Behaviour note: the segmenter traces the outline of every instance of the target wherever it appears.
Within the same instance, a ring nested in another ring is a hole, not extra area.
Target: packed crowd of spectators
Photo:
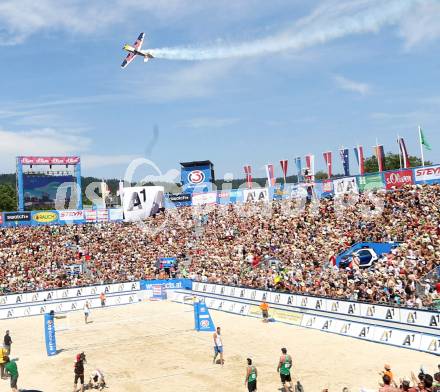
[[[345,196],[342,200],[322,199],[318,201],[290,200],[223,206],[184,207],[166,210],[141,223],[109,223],[80,225],[4,228],[0,230],[0,290],[5,293],[162,277],[189,277],[196,280],[374,302],[382,302],[415,307],[427,307],[440,298],[440,285],[425,275],[440,265],[440,185],[417,185],[392,192]],[[366,241],[386,242],[395,241],[402,244],[390,254],[384,255],[370,268],[360,268],[355,258],[348,268],[342,269],[335,266],[335,256],[355,243]],[[161,257],[177,257],[179,265],[164,272],[158,268],[157,260]],[[82,264],[86,270],[80,275],[69,275],[65,267],[72,264]]]
[[[412,372],[410,377],[402,378],[394,374],[389,364],[384,364],[384,370],[379,373],[380,377],[378,392],[400,392],[404,391],[411,392],[440,392],[440,365],[438,365],[438,369],[431,376],[422,366],[417,375],[413,372]],[[361,389],[361,392],[376,392],[373,390]],[[349,388],[343,388],[343,392],[350,392]],[[321,392],[329,392],[329,389],[325,389]]]

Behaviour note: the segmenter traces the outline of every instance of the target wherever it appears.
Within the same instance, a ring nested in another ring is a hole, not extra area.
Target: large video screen
[[[48,209],[46,210],[55,209],[56,196],[58,188],[64,183],[71,183],[75,182],[75,177],[71,175],[57,176],[29,175],[25,174],[23,176],[23,185],[25,210]],[[63,201],[64,205],[69,205],[70,199],[74,198],[76,199],[75,189],[70,186],[64,194]]]

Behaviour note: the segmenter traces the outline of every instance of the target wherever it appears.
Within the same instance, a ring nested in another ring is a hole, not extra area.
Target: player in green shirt
[[[292,363],[292,359],[291,357],[288,353],[287,355],[287,351],[286,347],[281,349],[282,353],[278,365],[277,370],[280,374],[280,376],[284,391],[287,392],[293,388],[292,383],[290,371],[291,371]],[[288,382],[289,386],[286,386]]]
[[[10,385],[13,392],[18,392],[17,383],[18,377],[19,375],[17,366],[15,361],[11,361],[7,355],[5,358],[5,369],[7,373],[10,377]]]
[[[257,371],[256,367],[252,365],[252,359],[248,358],[247,359],[247,366],[245,380],[245,386],[247,386],[249,392],[253,392],[257,391]]]

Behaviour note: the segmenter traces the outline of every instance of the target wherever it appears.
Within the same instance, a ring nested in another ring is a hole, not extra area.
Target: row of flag
[[[302,168],[302,157],[295,157],[294,162],[299,181],[305,180],[314,181],[315,177],[315,157],[313,154],[305,155],[305,169]],[[405,141],[402,137],[398,137],[397,142],[400,150],[401,168],[410,168],[410,163],[409,156]],[[357,164],[357,168],[360,175],[365,175],[365,164],[364,151],[362,146],[359,145],[353,148]],[[385,159],[384,146],[377,143],[373,148],[373,152],[378,162],[378,171],[382,173],[385,169]],[[349,148],[342,147],[339,151],[339,155],[341,160],[344,172],[344,176],[350,176]],[[424,166],[424,148],[431,151],[431,147],[426,138],[420,126],[419,128],[419,140],[421,151],[422,166]],[[326,165],[328,178],[332,177],[333,162],[331,150],[323,153],[323,157]],[[274,165],[272,164],[265,165],[267,179],[270,186],[274,186],[276,181]],[[252,167],[247,164],[244,168],[248,189],[252,187]],[[282,170],[284,182],[286,182],[288,167],[288,160],[280,160],[280,165]]]

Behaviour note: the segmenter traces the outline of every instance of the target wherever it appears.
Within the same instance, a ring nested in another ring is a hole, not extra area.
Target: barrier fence
[[[91,308],[101,307],[100,295],[104,294],[106,298],[105,302],[105,306],[111,306],[124,305],[138,302],[147,299],[152,295],[152,285],[163,285],[164,289],[168,290],[185,289],[191,289],[192,280],[184,279],[175,279],[173,280],[144,280],[131,282],[97,285],[53,290],[11,294],[0,296],[0,319],[14,318],[31,316],[43,314],[53,311],[57,313],[69,312],[83,309],[86,302],[88,302]]]
[[[245,316],[261,317],[261,311],[257,305],[263,300],[270,304],[270,315],[278,321],[299,326],[373,342],[440,355],[440,313],[416,309],[398,308],[347,301],[301,295],[297,295],[198,282],[193,282],[192,292],[195,296],[203,298],[208,308]],[[181,303],[186,303],[187,292],[181,293],[177,292],[174,300]]]
[[[188,295],[203,298],[207,308],[246,316],[261,317],[261,312],[258,306],[262,300],[270,304],[270,315],[278,321],[359,339],[440,355],[440,312],[394,307],[294,294],[274,292],[256,289],[197,282],[186,279],[173,280],[144,280],[132,282],[108,284],[35,292],[5,295],[0,297],[0,319],[6,319],[47,314],[53,311],[57,314],[83,309],[87,301],[92,309],[102,306],[100,295],[105,294],[105,306],[116,306],[132,304],[153,297],[153,288],[160,286],[174,295],[170,296],[177,302],[187,303]]]

